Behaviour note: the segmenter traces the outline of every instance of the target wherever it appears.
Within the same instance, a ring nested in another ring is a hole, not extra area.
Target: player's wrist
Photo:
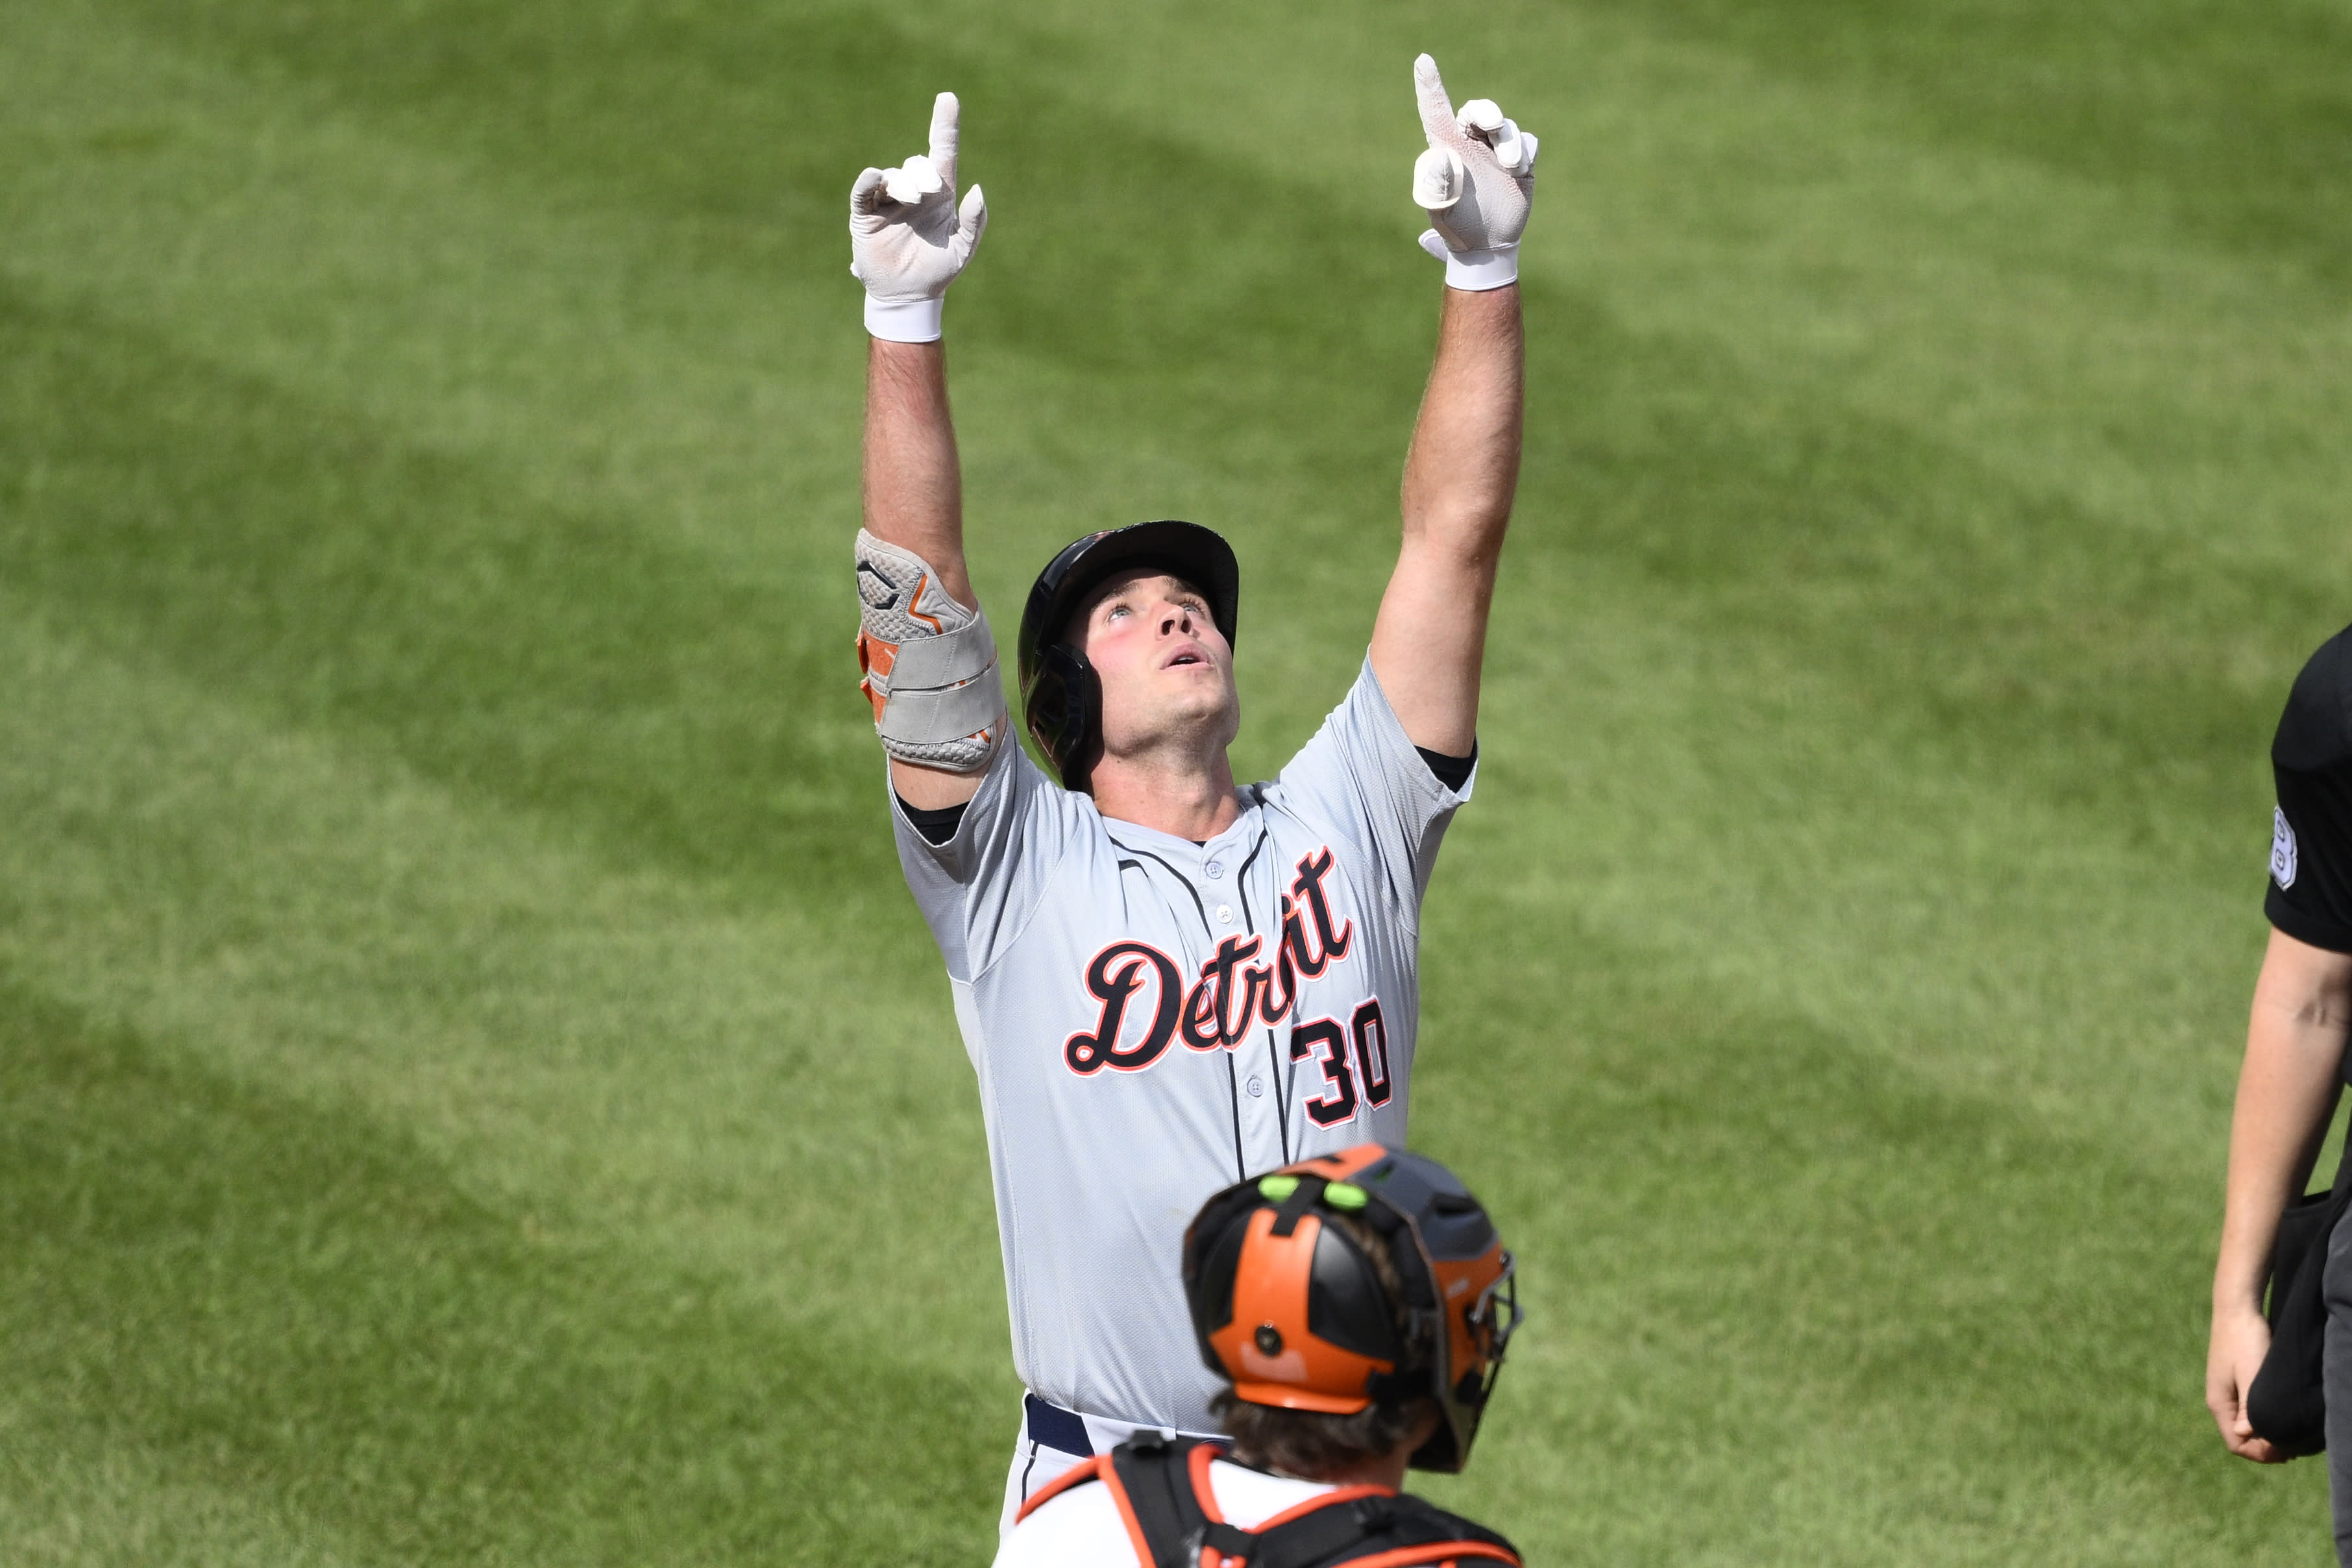
[[[1517,280],[1517,241],[1479,248],[1454,249],[1437,228],[1433,227],[1421,234],[1419,242],[1423,251],[1445,263],[1447,287],[1466,291],[1486,291],[1507,286]]]
[[[882,301],[869,293],[865,300],[864,318],[866,331],[875,338],[898,342],[919,343],[940,341],[943,332],[943,297],[898,301]]]
[[[1508,286],[1518,280],[1517,247],[1515,244],[1483,250],[1448,251],[1445,259],[1445,283],[1448,288],[1468,291],[1486,291]]]
[[[1451,106],[1434,60],[1425,53],[1415,59],[1414,77],[1427,148],[1415,159],[1412,195],[1433,226],[1419,237],[1424,250],[1445,263],[1447,287],[1465,291],[1490,291],[1517,281],[1517,247],[1530,211],[1538,138],[1520,130],[1491,99],[1472,99],[1456,110]]]

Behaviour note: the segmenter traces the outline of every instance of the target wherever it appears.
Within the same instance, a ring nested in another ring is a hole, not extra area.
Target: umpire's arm
[[[2262,1463],[2282,1458],[2253,1431],[2244,1410],[2245,1397],[2271,1342],[2261,1299],[2281,1212],[2307,1179],[2334,1107],[2352,1017],[2352,956],[2317,948],[2273,929],[2258,980],[2231,1127],[2224,1225],[2214,1284],[2207,1383],[2207,1402],[2230,1451]]]
[[[1370,645],[1370,665],[1407,735],[1415,745],[1458,757],[1474,750],[1486,622],[1520,463],[1523,419],[1524,347],[1518,288],[1515,283],[1482,291],[1445,289],[1435,362],[1408,451],[1402,489],[1402,541],[1397,564],[1381,602]]]

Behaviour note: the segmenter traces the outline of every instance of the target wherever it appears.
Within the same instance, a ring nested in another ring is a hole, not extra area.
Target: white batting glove
[[[1471,100],[1455,114],[1433,57],[1423,53],[1414,63],[1416,94],[1429,148],[1414,163],[1413,199],[1426,210],[1433,226],[1419,237],[1423,249],[1445,261],[1447,286],[1468,290],[1493,289],[1517,281],[1517,248],[1529,216],[1538,138],[1521,131],[1490,100]]]
[[[866,168],[851,189],[852,274],[866,286],[866,325],[872,336],[896,342],[926,342],[940,338],[944,293],[970,259],[986,226],[985,201],[976,184],[958,206],[956,196],[960,105],[954,94],[942,91],[935,100],[928,151],[890,170]]]

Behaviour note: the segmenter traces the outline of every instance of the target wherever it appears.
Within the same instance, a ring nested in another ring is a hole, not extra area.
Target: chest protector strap
[[[1227,1524],[1218,1513],[1208,1468],[1223,1453],[1214,1444],[1143,1434],[1108,1455],[1097,1457],[1058,1478],[1024,1504],[1022,1518],[1064,1490],[1098,1479],[1110,1489],[1139,1556],[1149,1568],[1403,1568],[1422,1564],[1498,1563],[1519,1568],[1521,1560],[1507,1539],[1412,1496],[1367,1486],[1341,1487],[1268,1520],[1255,1531]]]

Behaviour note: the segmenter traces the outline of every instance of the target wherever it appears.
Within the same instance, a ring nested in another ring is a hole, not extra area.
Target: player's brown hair
[[[1385,1456],[1408,1438],[1433,1407],[1426,1395],[1413,1394],[1396,1404],[1375,1402],[1359,1413],[1341,1415],[1278,1408],[1241,1400],[1229,1385],[1211,1400],[1211,1409],[1234,1442],[1234,1456],[1244,1463],[1313,1480]],[[1405,1347],[1404,1359],[1395,1371],[1402,1376],[1425,1372],[1433,1348],[1425,1333],[1416,1333],[1388,1238],[1355,1215],[1324,1209],[1318,1214],[1323,1224],[1338,1226],[1358,1243],[1371,1264],[1391,1311],[1398,1342]]]

